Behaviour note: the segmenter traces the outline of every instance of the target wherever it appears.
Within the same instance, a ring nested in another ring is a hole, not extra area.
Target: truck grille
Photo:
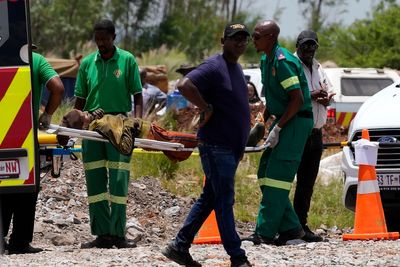
[[[380,146],[378,150],[378,157],[377,162],[376,169],[382,169],[380,170],[389,169],[393,169],[400,168],[400,129],[369,129],[370,140],[376,142],[380,137],[387,136],[394,137],[398,140],[397,143],[390,143],[394,146],[387,145],[389,146]],[[361,139],[361,131],[357,131],[351,141],[356,141]],[[354,147],[350,147],[354,157],[355,159],[355,154]]]

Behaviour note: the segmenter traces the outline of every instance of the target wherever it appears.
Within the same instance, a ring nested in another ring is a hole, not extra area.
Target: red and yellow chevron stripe
[[[35,166],[34,162],[35,158],[35,146],[32,121],[31,86],[30,68],[28,67],[4,68],[0,68],[0,112],[1,116],[0,121],[0,149],[25,148],[28,153],[28,165],[29,175],[28,179],[21,177],[17,179],[4,179],[0,180],[0,187],[6,186],[35,185]]]
[[[346,128],[349,127],[351,120],[355,117],[356,113],[357,112],[336,112],[336,124],[339,125],[340,125]]]

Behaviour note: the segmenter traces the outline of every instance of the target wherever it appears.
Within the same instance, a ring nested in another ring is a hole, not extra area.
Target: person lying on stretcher
[[[106,114],[100,109],[90,112],[74,109],[65,114],[62,120],[61,126],[70,128],[95,131],[102,135],[105,138],[121,153],[126,155],[130,155],[134,148],[134,142],[135,138],[143,138],[166,142],[181,143],[187,148],[193,148],[197,147],[198,141],[195,134],[191,134],[166,130],[156,124],[137,118],[129,118],[121,114],[116,115]],[[162,151],[171,161],[176,162],[185,160],[191,155],[192,151]],[[57,135],[58,144],[65,146],[70,138],[66,136]]]

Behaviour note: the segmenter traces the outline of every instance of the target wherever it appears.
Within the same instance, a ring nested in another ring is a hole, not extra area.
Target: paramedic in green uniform
[[[16,254],[37,253],[43,251],[43,249],[34,247],[29,244],[33,241],[35,214],[37,199],[39,191],[39,185],[37,185],[37,191],[32,193],[0,194],[0,200],[2,207],[0,217],[2,220],[4,232],[4,238],[8,234],[12,220],[12,230],[7,244],[5,243],[9,254]],[[34,123],[37,123],[40,128],[47,128],[51,121],[52,115],[61,103],[64,91],[64,86],[58,74],[43,56],[32,51],[32,78],[33,82],[32,86],[33,112]],[[49,97],[43,113],[39,117],[39,109],[43,87],[49,91]],[[32,49],[37,48],[33,44]]]
[[[273,115],[275,118],[266,141],[269,146],[261,157],[258,173],[258,181],[262,191],[262,195],[255,232],[251,240],[256,244],[262,243],[284,245],[290,240],[303,238],[304,234],[302,227],[289,199],[289,194],[293,180],[297,171],[305,144],[313,126],[313,118],[311,100],[306,78],[299,60],[290,52],[280,46],[277,40],[280,30],[279,26],[273,21],[264,21],[257,24],[252,35],[256,50],[263,53],[260,66],[262,74],[262,81],[265,89],[266,101],[266,109],[264,115],[265,121]],[[280,238],[275,239],[278,233]]]
[[[129,52],[114,46],[115,34],[115,25],[109,20],[101,20],[94,25],[94,39],[98,48],[97,52],[91,54],[84,58],[79,69],[75,89],[76,102],[74,108],[90,112],[100,108],[107,114],[126,114],[132,110],[131,95],[134,95],[134,109],[133,116],[142,118],[142,90],[138,66],[134,56]],[[97,236],[93,241],[81,244],[81,248],[110,248],[114,246],[121,248],[136,247],[135,243],[125,238],[126,228],[126,210],[131,156],[121,154],[109,143],[84,140],[82,144],[83,161],[85,170],[89,209],[91,233]]]

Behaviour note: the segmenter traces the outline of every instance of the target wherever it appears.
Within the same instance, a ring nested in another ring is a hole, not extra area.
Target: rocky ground
[[[138,247],[133,249],[80,249],[80,244],[94,238],[90,235],[87,199],[82,163],[78,160],[65,162],[60,178],[48,176],[43,177],[37,207],[33,246],[45,248],[43,253],[28,255],[0,255],[0,266],[178,266],[165,258],[160,251],[177,232],[195,199],[178,197],[164,190],[161,186],[159,180],[153,177],[144,177],[130,182],[127,216],[127,238],[137,241]],[[400,266],[400,241],[365,241],[342,242],[341,233],[346,230],[321,226],[316,231],[324,237],[326,242],[295,245],[280,247],[266,245],[254,246],[249,242],[243,242],[243,248],[247,251],[250,261],[256,266]],[[193,257],[205,266],[230,266],[229,258],[221,245],[194,245],[191,250]],[[323,130],[324,142],[346,141],[345,130],[328,124]],[[179,129],[187,129],[192,127],[197,113],[192,109],[178,116]],[[245,236],[250,234],[254,228],[254,223],[237,222],[238,235]],[[254,110],[253,115],[260,111]]]
[[[159,252],[176,233],[194,200],[190,198],[183,198],[172,195],[164,190],[157,179],[150,177],[145,177],[130,182],[128,210],[127,237],[138,241],[138,247],[133,249],[94,249],[84,250],[80,249],[80,244],[93,238],[90,234],[85,185],[82,165],[80,161],[67,161],[64,166],[62,174],[60,178],[45,177],[42,181],[42,188],[37,205],[36,222],[33,245],[44,248],[44,252],[28,255],[6,255],[0,256],[0,266],[178,266],[167,259]],[[342,230],[334,228],[328,229],[322,226],[317,232],[324,236],[326,242],[295,245],[280,247],[266,245],[254,246],[249,242],[243,242],[243,246],[247,251],[250,261],[256,266],[373,266],[400,266],[400,241],[392,241],[342,242],[341,237]],[[193,257],[199,261],[205,266],[229,266],[229,257],[225,254],[222,245],[194,245],[191,250]],[[247,236],[254,228],[253,223],[245,223],[237,222],[238,231],[241,236]]]

